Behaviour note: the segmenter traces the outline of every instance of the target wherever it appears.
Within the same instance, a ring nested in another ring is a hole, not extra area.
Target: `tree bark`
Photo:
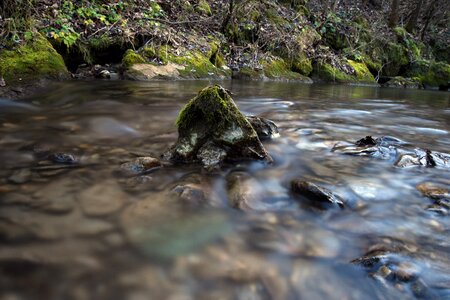
[[[405,28],[407,31],[411,33],[412,32],[416,29],[418,20],[422,6],[423,0],[418,0],[409,20]]]
[[[394,27],[398,24],[399,16],[399,1],[397,0],[392,0],[390,11],[389,21],[389,25],[392,29]]]
[[[431,0],[426,10],[425,15],[425,22],[423,27],[421,31],[420,38],[423,42],[425,34],[432,19],[433,18],[438,0]]]
[[[227,15],[225,17],[224,21],[223,21],[221,30],[225,35],[226,28],[228,25],[233,15],[234,9],[234,0],[229,0],[229,7]]]

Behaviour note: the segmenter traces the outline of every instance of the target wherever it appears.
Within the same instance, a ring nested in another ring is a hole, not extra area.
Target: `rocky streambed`
[[[206,89],[210,82],[123,82],[63,83],[23,101],[0,100],[0,244],[0,297],[7,299],[209,299],[213,298],[260,299],[447,299],[450,295],[449,189],[449,95],[443,92],[381,89],[365,87],[302,85],[291,83],[223,82]]]

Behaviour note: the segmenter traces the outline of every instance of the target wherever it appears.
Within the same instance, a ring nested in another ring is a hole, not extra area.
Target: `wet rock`
[[[402,76],[398,76],[391,79],[387,82],[383,84],[383,86],[388,87],[397,88],[401,88],[418,89],[421,85],[419,81],[414,79],[401,77]]]
[[[210,184],[205,177],[197,173],[193,173],[185,176],[178,182],[173,186],[169,192],[170,196],[176,199],[178,203],[186,204],[190,206],[201,206],[205,205],[216,206],[220,206],[220,201],[212,188]]]
[[[227,194],[230,205],[235,208],[243,210],[266,210],[267,208],[263,201],[264,197],[264,189],[260,183],[255,179],[248,174],[244,172],[232,172],[226,177],[227,187]]]
[[[94,185],[86,189],[80,193],[77,197],[81,205],[83,212],[88,216],[97,217],[104,216],[112,214],[116,212],[122,208],[126,202],[127,196],[117,185],[114,181],[106,181]]]
[[[274,138],[279,137],[279,132],[278,128],[274,122],[268,119],[260,117],[252,116],[248,116],[246,117],[258,135],[259,139],[261,140]]]
[[[371,136],[366,136],[366,137],[359,140],[355,142],[355,145],[359,147],[371,146],[375,146],[377,143],[377,141]]]
[[[147,190],[152,186],[148,185],[153,182],[153,177],[146,175],[138,175],[140,176],[136,176],[123,179],[119,180],[119,181],[124,189],[128,191],[141,192]]]
[[[295,194],[305,197],[312,205],[322,209],[330,206],[344,208],[344,200],[327,189],[310,182],[300,179],[295,179],[291,181],[291,191]]]
[[[393,285],[401,287],[404,286],[408,286],[414,296],[426,299],[432,299],[435,294],[424,282],[420,277],[419,268],[414,264],[410,262],[404,262],[397,254],[389,253],[385,253],[385,254],[373,256],[365,256],[352,261],[352,263],[362,266],[367,271],[369,275],[376,279],[383,279],[382,283],[388,282]]]
[[[357,141],[355,144],[344,142],[340,142],[334,145],[331,152],[334,152],[348,155],[365,156],[370,156],[379,158],[384,159],[390,159],[397,156],[397,151],[395,147],[388,145],[382,146],[378,144],[373,145],[373,140],[370,136],[370,139],[365,138]]]
[[[449,201],[450,201],[450,190],[447,188],[441,185],[436,184],[429,182],[423,182],[425,183],[421,183],[416,186],[417,190],[421,192],[423,196],[427,197],[434,200],[438,200],[445,199]]]
[[[403,168],[410,167],[419,166],[430,167],[439,167],[446,168],[450,167],[450,155],[438,152],[427,150],[419,149],[415,149],[413,153],[405,154],[401,155],[395,163],[395,166]]]
[[[120,174],[126,176],[133,176],[145,173],[154,169],[161,167],[161,163],[158,159],[151,157],[139,157],[134,160],[130,162],[124,163],[120,166]]]
[[[428,205],[426,209],[433,212],[443,215],[448,215],[450,212],[450,190],[446,187],[436,184],[428,182],[424,182],[416,186],[417,190],[421,192],[423,196],[428,198],[432,200],[434,204]]]
[[[22,169],[14,171],[8,179],[9,182],[17,184],[22,184],[27,182],[30,181],[32,174],[32,172],[28,169]]]
[[[227,154],[227,152],[222,148],[210,142],[208,142],[200,148],[198,152],[197,157],[200,161],[202,165],[209,169],[213,169],[217,166],[226,158]]]
[[[48,156],[48,160],[49,160],[55,163],[66,164],[74,164],[78,163],[78,159],[75,155],[67,153],[57,152],[59,153],[53,153]]]
[[[104,79],[109,79],[111,78],[111,74],[109,70],[104,67],[103,67],[99,65],[95,65],[92,70],[93,75],[95,78]]]
[[[251,159],[272,162],[271,158],[264,148],[251,124],[239,110],[229,94],[229,92],[220,86],[217,85],[206,88],[200,91],[196,97],[190,100],[180,113],[177,120],[178,132],[179,136],[177,142],[163,155],[165,159],[177,162],[190,163],[199,161],[205,168],[211,169],[218,165],[225,160],[232,160]]]
[[[403,168],[417,166],[433,167],[450,168],[450,155],[425,149],[416,148],[412,151],[404,148],[409,144],[395,137],[385,136],[375,139],[369,135],[364,138],[359,140],[354,143],[342,142],[337,143],[332,149],[332,152],[334,152],[351,155],[370,156],[385,159],[391,159],[395,161],[394,165]]]

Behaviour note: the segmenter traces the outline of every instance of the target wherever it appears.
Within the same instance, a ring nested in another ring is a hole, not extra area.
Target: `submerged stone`
[[[253,178],[248,174],[244,172],[233,172],[226,176],[227,188],[227,194],[230,205],[235,208],[242,210],[267,210],[268,206],[264,202],[265,192],[263,187],[257,180]]]
[[[424,182],[417,185],[416,188],[423,196],[428,198],[433,201],[433,204],[427,206],[426,210],[434,212],[443,215],[448,215],[450,211],[450,191],[448,187],[442,185],[429,182]]]
[[[78,162],[78,158],[72,154],[59,152],[57,153],[53,153],[48,156],[48,159],[53,162],[55,163],[68,164],[75,164]]]
[[[344,209],[344,200],[340,196],[336,195],[329,190],[325,188],[304,180],[295,179],[291,181],[291,191],[296,194],[302,196],[306,198],[315,206],[326,209],[327,205],[337,206]]]
[[[177,142],[163,155],[165,159],[177,162],[189,163],[199,161],[205,168],[210,169],[219,165],[223,160],[228,160],[252,159],[270,162],[273,160],[266,151],[260,141],[256,132],[245,116],[241,113],[231,97],[229,91],[218,85],[214,85],[201,90],[195,98],[191,99],[179,114],[176,124],[177,124],[179,136]]]
[[[121,164],[120,169],[120,174],[124,175],[125,176],[132,176],[141,174],[162,166],[159,160],[155,158],[151,157],[139,157],[135,159],[135,160]]]

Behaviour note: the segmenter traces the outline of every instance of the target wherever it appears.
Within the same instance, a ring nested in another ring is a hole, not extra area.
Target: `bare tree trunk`
[[[419,17],[423,2],[423,0],[419,0],[416,2],[416,6],[412,12],[411,16],[405,28],[407,31],[411,33],[412,32],[416,29],[417,23]]]
[[[234,10],[234,0],[229,0],[229,3],[228,12],[222,24],[222,28],[221,29],[222,33],[225,33],[227,27],[229,23],[232,18]]]
[[[425,23],[421,31],[420,38],[423,42],[425,34],[432,19],[436,9],[437,0],[431,0],[429,4],[425,13]]]
[[[394,27],[398,24],[399,16],[399,1],[397,0],[392,0],[390,11],[389,21],[389,25],[392,29]]]

